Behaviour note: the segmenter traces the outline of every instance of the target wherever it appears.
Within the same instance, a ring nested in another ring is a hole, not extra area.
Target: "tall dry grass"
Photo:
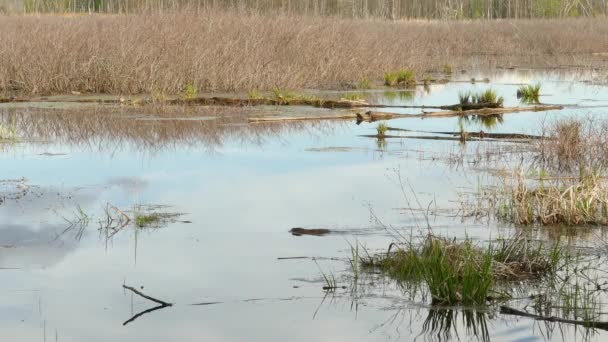
[[[555,174],[576,175],[582,177],[590,173],[604,174],[608,168],[608,122],[597,118],[589,117],[585,119],[577,118],[563,119],[543,128],[545,137],[537,142],[538,155],[536,160],[541,168]]]
[[[205,12],[201,14],[178,13],[150,15],[34,16],[0,16],[0,90],[13,90],[26,94],[65,93],[71,91],[132,94],[159,90],[177,94],[190,81],[200,90],[223,91],[280,88],[327,88],[367,79],[381,79],[384,72],[409,67],[420,73],[442,69],[447,62],[456,68],[489,67],[501,64],[535,64],[545,65],[606,63],[591,54],[608,51],[608,21],[598,19],[479,21],[444,22],[432,21],[391,22],[376,20],[354,20],[322,17],[241,15],[224,12]]]

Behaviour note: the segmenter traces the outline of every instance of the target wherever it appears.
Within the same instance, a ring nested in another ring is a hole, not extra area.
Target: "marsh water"
[[[7,341],[301,341],[472,340],[519,341],[587,339],[601,341],[608,335],[602,331],[459,307],[433,308],[429,302],[404,295],[400,286],[378,275],[362,277],[354,287],[350,262],[352,245],[359,244],[372,251],[386,250],[392,238],[385,226],[392,226],[410,234],[422,234],[430,223],[435,234],[451,237],[468,236],[481,241],[518,227],[460,217],[459,212],[461,194],[474,191],[502,167],[499,156],[485,152],[522,150],[524,144],[499,141],[470,141],[463,145],[457,140],[394,139],[378,140],[360,136],[375,133],[376,124],[341,121],[253,124],[237,119],[243,109],[227,109],[210,118],[183,111],[167,117],[144,108],[133,114],[129,109],[100,105],[95,108],[57,103],[50,108],[40,104],[1,105],[2,124],[16,137],[0,144],[0,338]],[[515,95],[519,84],[542,82],[542,103],[566,105],[561,111],[508,113],[491,120],[469,120],[464,123],[468,131],[540,134],[544,124],[566,117],[591,117],[602,120],[608,108],[608,86],[594,83],[594,73],[519,70],[479,75],[453,76],[458,81],[409,91],[369,90],[367,94],[370,103],[417,105],[455,104],[461,91],[491,87],[505,98],[505,106],[520,105]],[[405,118],[386,122],[391,126],[418,131],[457,131],[464,124],[456,118]],[[167,213],[157,225],[143,228],[121,222],[141,211]],[[143,314],[128,322],[132,316],[158,305],[122,287],[127,284],[152,297],[175,304]],[[307,115],[326,110],[288,107],[254,109],[273,113]],[[324,236],[292,236],[288,231],[294,227],[331,229],[332,233]],[[323,290],[326,274],[334,275],[340,288],[330,293]],[[602,228],[580,236],[582,243],[593,245]],[[474,76],[491,79],[489,83],[467,83]],[[405,136],[435,136],[428,133],[395,132]],[[553,234],[537,229],[542,239],[555,238]],[[420,110],[402,108],[401,113],[414,114]]]

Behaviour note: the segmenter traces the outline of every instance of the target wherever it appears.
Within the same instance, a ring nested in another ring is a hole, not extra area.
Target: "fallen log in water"
[[[434,136],[409,136],[387,135],[382,135],[374,134],[372,135],[359,135],[359,137],[372,138],[380,140],[389,139],[403,139],[426,140],[449,141],[458,141],[463,142],[476,141],[499,142],[522,143],[528,143],[530,140],[520,139],[506,139],[488,138],[484,139],[477,137],[467,137],[465,140],[460,137]]]
[[[481,131],[477,132],[466,132],[467,137],[483,138],[500,139],[519,139],[536,140],[544,138],[538,135],[532,135],[516,133],[493,133]],[[418,133],[438,134],[456,136],[460,136],[462,132],[456,132],[454,131],[450,132],[446,131],[442,132],[438,131],[432,131],[412,130],[400,128],[388,127],[387,130],[390,131],[396,131]]]
[[[494,103],[470,103],[468,104],[457,104],[453,105],[439,106],[438,108],[443,110],[458,111],[478,110],[483,109],[489,108],[494,109],[499,108],[503,108],[502,104]],[[425,107],[428,108],[432,108],[430,107]]]
[[[261,105],[282,106],[307,106],[327,108],[402,108],[429,109],[436,109],[456,111],[478,110],[488,108],[494,109],[497,108],[502,108],[502,105],[497,103],[482,103],[460,104],[437,106],[396,105],[370,104],[364,101],[344,100],[345,99],[337,100],[297,98],[293,99],[272,99],[266,98],[246,99],[219,97],[200,97],[189,99],[176,99],[166,101],[170,104],[201,105],[232,106],[257,106]]]
[[[346,113],[338,115],[320,115],[298,116],[277,116],[255,117],[250,117],[248,121],[252,123],[269,122],[292,121],[321,120],[341,120],[356,119],[358,123],[363,122],[372,122],[380,120],[387,120],[399,118],[436,118],[453,117],[473,115],[482,116],[489,116],[509,113],[528,112],[534,112],[554,110],[562,110],[563,106],[544,105],[542,106],[518,107],[502,108],[487,108],[462,111],[429,112],[420,114],[403,114],[388,112],[369,111],[364,113]]]
[[[594,328],[604,330],[608,330],[608,322],[592,321],[583,321],[567,319],[551,316],[550,317],[533,314],[523,311],[515,309],[505,306],[500,306],[500,312],[501,314],[532,318],[536,320],[540,320],[544,321],[570,324],[579,325],[589,328]]]
[[[435,117],[451,117],[472,115],[487,116],[511,113],[526,112],[535,112],[555,110],[560,110],[565,107],[558,105],[541,105],[539,106],[509,107],[503,108],[488,108],[457,111],[429,112],[424,112],[421,114],[409,115],[408,117],[418,118]]]
[[[280,122],[285,121],[305,121],[328,120],[349,120],[356,119],[357,123],[364,122],[372,122],[380,120],[387,120],[412,116],[407,114],[403,114],[379,112],[373,112],[369,111],[365,113],[344,113],[336,115],[318,115],[296,116],[277,116],[255,117],[251,117],[247,120],[251,123]]]

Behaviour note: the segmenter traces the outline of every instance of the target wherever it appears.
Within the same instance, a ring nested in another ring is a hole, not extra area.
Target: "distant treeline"
[[[605,16],[608,11],[608,0],[0,0],[0,12],[17,13],[40,13],[51,12],[68,13],[91,12],[114,13],[131,13],[175,11],[185,9],[194,11],[203,10],[224,9],[258,13],[276,12],[280,13],[363,18],[409,19],[416,18],[434,19],[495,18],[547,18],[581,16]]]

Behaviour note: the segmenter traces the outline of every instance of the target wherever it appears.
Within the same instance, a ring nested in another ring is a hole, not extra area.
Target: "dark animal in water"
[[[293,228],[289,231],[292,235],[299,236],[305,235],[322,236],[330,233],[330,229],[308,229],[297,227],[298,228]]]

